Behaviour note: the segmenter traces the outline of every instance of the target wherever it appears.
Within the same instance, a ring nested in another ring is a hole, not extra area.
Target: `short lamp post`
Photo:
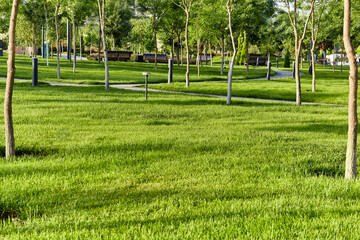
[[[148,76],[152,74],[149,72],[144,72],[142,73],[145,77],[145,100],[147,100],[148,88]]]

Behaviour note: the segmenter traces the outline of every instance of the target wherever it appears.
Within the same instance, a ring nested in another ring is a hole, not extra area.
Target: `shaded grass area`
[[[331,238],[355,238],[359,235],[358,220],[360,186],[357,181],[344,181],[343,177],[346,146],[347,112],[346,107],[312,106],[297,107],[292,104],[234,100],[232,106],[227,106],[223,99],[151,93],[147,102],[143,101],[143,93],[112,89],[107,93],[100,87],[75,88],[41,86],[33,89],[27,81],[15,85],[14,113],[16,144],[20,154],[15,158],[0,162],[0,211],[12,209],[19,216],[13,216],[13,220],[4,220],[0,227],[0,236],[9,239],[227,239],[252,238],[256,239]],[[4,80],[0,85],[4,89]],[[4,139],[0,143],[4,147]]]
[[[61,58],[61,80],[57,79],[57,65],[56,58],[50,60],[50,65],[46,67],[46,59],[39,58],[39,81],[51,81],[71,83],[96,84],[103,85],[105,77],[104,62],[99,63],[96,61],[77,61],[76,74],[73,73],[73,64]],[[129,83],[144,83],[144,77],[141,72],[151,72],[149,79],[149,83],[164,83],[168,81],[168,64],[158,64],[158,69],[154,70],[154,64],[148,63],[124,62],[115,62],[109,61],[110,84]],[[226,65],[224,75],[220,75],[220,65],[215,63],[213,67],[204,65],[201,69],[201,75],[198,77],[196,66],[192,65],[190,71],[190,81],[205,81],[226,80],[228,69]],[[16,78],[25,79],[32,79],[32,70],[31,57],[20,55],[16,55]],[[242,66],[237,66],[234,72],[234,79],[241,79],[265,77],[267,70],[263,68],[251,68],[247,74],[246,68]],[[173,79],[176,82],[185,82],[186,65],[178,67],[174,64]],[[0,57],[0,71],[1,78],[6,76],[6,57]]]
[[[344,66],[343,74],[340,74],[339,67],[334,74],[331,68],[327,66],[325,70],[323,69],[321,65],[317,65],[316,92],[312,92],[312,76],[308,74],[306,70],[308,65],[304,63],[304,69],[302,72],[307,75],[301,77],[302,101],[307,102],[342,104],[347,104],[348,98],[348,74],[347,76],[348,67]],[[290,78],[288,79],[274,79],[270,81],[264,80],[251,81],[253,80],[234,82],[232,88],[233,96],[285,100],[294,101],[296,100],[295,83],[295,79]],[[208,94],[223,95],[227,95],[227,83],[221,82],[209,83],[192,83],[189,88],[186,88],[184,84],[178,83],[170,84],[163,84],[151,85],[150,88],[165,90],[183,92],[191,92]]]

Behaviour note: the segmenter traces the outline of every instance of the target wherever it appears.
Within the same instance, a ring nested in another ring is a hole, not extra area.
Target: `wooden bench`
[[[155,54],[145,54],[143,55],[144,57],[144,61],[147,63],[154,63],[155,61]],[[159,54],[157,56],[157,63],[168,63],[168,59],[167,55]]]
[[[108,51],[108,60],[111,61],[130,61],[131,55],[134,52],[126,51]],[[103,59],[102,59],[103,61],[105,60]]]
[[[200,55],[200,61],[203,62],[211,62],[211,58],[209,53],[208,55]]]
[[[257,65],[257,61],[258,61],[258,66],[267,66],[267,62],[268,58],[266,57],[262,57],[250,56],[248,59],[248,64],[254,66],[256,66]],[[243,64],[246,65],[246,62]]]

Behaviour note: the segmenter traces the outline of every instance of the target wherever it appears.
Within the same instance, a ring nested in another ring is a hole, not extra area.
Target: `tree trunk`
[[[82,60],[82,39],[81,30],[81,26],[79,26],[79,33],[80,47],[80,60]]]
[[[357,144],[357,131],[358,127],[357,108],[357,101],[358,79],[358,69],[357,62],[354,50],[351,43],[350,33],[351,25],[351,0],[344,0],[344,29],[343,36],[344,44],[349,61],[350,70],[349,81],[349,92],[348,115],[348,138],[347,147],[346,162],[345,179],[355,179],[357,172],[356,162]]]
[[[35,57],[36,57],[36,43],[35,28],[35,24],[33,24],[33,52],[32,56]]]
[[[112,38],[113,42],[112,50],[115,50],[115,37],[113,34],[113,40]],[[134,52],[136,55],[136,46]]]
[[[98,50],[98,63],[102,62],[101,61],[101,54],[100,56],[101,52],[101,40],[102,36],[101,23],[101,19],[100,19],[101,17],[99,16],[99,40],[98,47],[99,45]],[[98,0],[99,8],[100,6],[100,0]]]
[[[179,51],[180,37],[179,36],[181,35],[178,35],[178,41],[176,53],[177,55],[177,65],[179,68],[180,64]]]
[[[222,57],[221,64],[221,75],[225,74],[224,73],[224,64],[225,52],[224,54],[225,46],[225,41],[224,37],[222,37],[221,48],[221,59]]]
[[[181,66],[183,66],[183,44],[182,37],[182,33],[180,33],[180,42],[181,46],[180,44],[181,48]]]
[[[175,45],[175,42],[173,34],[172,35],[172,39],[171,54],[171,59],[174,60]]]
[[[314,12],[313,11],[312,18],[312,26],[311,30],[312,40],[311,52],[311,56],[312,62],[311,60],[312,68],[312,92],[316,92],[316,75],[315,66],[316,68],[315,61],[315,55],[314,53],[316,41],[314,32],[315,22]]]
[[[58,0],[58,2],[56,6],[55,13],[55,18],[56,32],[56,36],[57,54],[57,78],[59,79],[61,78],[60,73],[60,37],[59,33],[58,18],[58,14],[60,6],[60,0]]]
[[[13,124],[12,111],[12,100],[14,84],[15,68],[15,54],[16,42],[15,44],[16,36],[16,24],[19,2],[19,0],[13,0],[12,10],[11,14],[9,32],[9,43],[8,52],[7,73],[6,88],[5,92],[4,105],[4,114],[5,132],[6,144],[5,142],[6,154],[6,158],[10,158],[15,156],[15,141]]]
[[[49,50],[48,35],[48,22],[47,13],[47,9],[45,5],[44,6],[45,13],[46,25],[46,54],[47,66],[49,66]]]
[[[303,69],[303,51],[301,47],[301,69]]]
[[[157,25],[156,27],[155,18],[154,20],[154,31],[155,47],[155,64],[154,68],[157,69],[157,57],[158,53],[157,38]]]
[[[74,15],[74,0],[72,0],[72,4],[73,4],[72,8],[72,12],[73,28],[73,50],[74,48],[73,52],[74,54],[73,67],[73,73],[77,72],[76,71],[76,40],[77,36],[76,31],[76,25]]]
[[[100,22],[102,35],[104,51],[105,65],[105,89],[107,90],[111,89],[109,87],[109,73],[108,62],[108,58],[106,42],[106,37],[104,28],[105,10],[105,0],[102,0],[102,5],[100,1],[101,0],[98,0],[99,10]]]
[[[186,11],[187,18],[186,19],[185,35],[186,45],[187,62],[186,80],[186,87],[189,87],[190,83],[189,81],[190,65],[190,60],[189,47],[188,30],[190,14],[190,10]]]
[[[197,42],[197,62],[196,60],[197,64],[198,72],[198,77],[200,77],[200,60],[201,62],[200,55],[200,40],[198,37]]]
[[[246,37],[246,71],[249,72],[249,65],[248,61],[249,57],[249,49],[248,51],[249,46],[248,37]]]
[[[212,52],[211,43],[209,43],[209,47],[210,55],[211,66],[213,66],[212,56]]]

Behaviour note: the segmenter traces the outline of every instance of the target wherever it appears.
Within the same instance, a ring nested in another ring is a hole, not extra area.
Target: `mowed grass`
[[[29,82],[16,82],[14,94],[14,116],[17,152],[18,156],[10,160],[2,159],[0,165],[0,210],[3,219],[0,228],[0,236],[5,239],[296,239],[356,239],[359,235],[360,185],[358,181],[345,181],[343,177],[346,147],[347,107],[321,106],[296,106],[292,104],[234,100],[232,106],[227,106],[223,99],[156,93],[149,93],[149,101],[145,102],[143,93],[112,89],[107,92],[101,87],[51,87],[44,84],[32,89]],[[4,90],[4,80],[0,86]]]
[[[306,75],[301,77],[301,85],[302,101],[306,102],[338,104],[347,104],[349,88],[348,73],[349,67],[344,65],[342,75],[340,71],[340,66],[337,66],[335,72],[328,65],[324,70],[322,65],[316,65],[316,92],[312,92],[312,76],[307,73],[308,65],[306,62],[302,71]],[[232,87],[232,95],[242,97],[271,99],[292,101],[296,101],[296,88],[295,79],[289,78],[284,79],[260,80],[252,81],[254,80],[234,81]],[[151,85],[150,88],[172,91],[183,92],[192,92],[205,94],[226,95],[228,86],[226,82],[206,82],[204,83],[191,83],[189,88],[185,87],[185,84],[181,83]],[[292,70],[290,69],[278,68],[284,70]]]
[[[57,63],[55,55],[49,62],[49,66],[46,65],[46,59],[39,57],[39,81],[53,81],[69,83],[91,84],[104,85],[105,74],[104,63],[95,61],[77,61],[76,73],[73,73],[73,64],[61,58],[61,79],[57,79]],[[168,64],[159,63],[156,71],[153,63],[117,62],[109,61],[109,74],[110,84],[137,83],[144,83],[145,79],[141,72],[151,72],[149,79],[149,83],[164,83],[168,81]],[[190,71],[191,77],[190,81],[208,81],[227,80],[228,65],[225,65],[224,74],[220,76],[220,63],[215,63],[213,67],[204,64],[199,78],[196,65],[191,65]],[[16,55],[16,73],[15,77],[21,79],[32,79],[32,59],[24,55]],[[237,66],[234,72],[235,74],[234,79],[241,79],[265,77],[267,72],[266,68],[258,69],[252,67],[248,73],[244,66]],[[185,82],[186,65],[178,67],[175,63],[173,74],[173,81],[178,82]],[[6,77],[6,54],[5,57],[0,57],[0,77]]]

